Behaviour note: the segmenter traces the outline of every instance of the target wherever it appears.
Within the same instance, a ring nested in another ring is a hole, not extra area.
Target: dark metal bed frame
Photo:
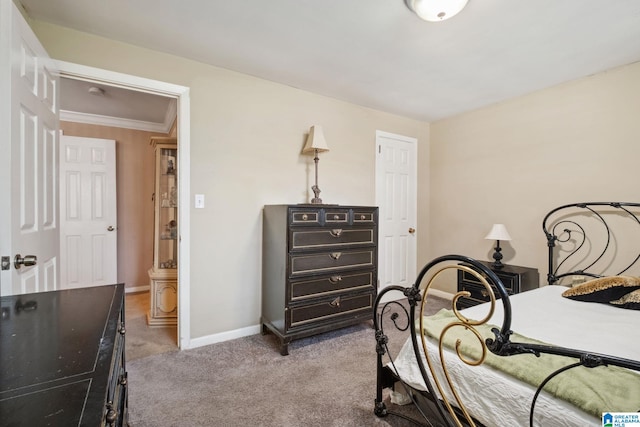
[[[614,253],[617,247],[613,242],[616,235],[611,218],[617,216],[631,221],[640,227],[640,203],[620,202],[590,202],[563,205],[550,211],[544,218],[542,225],[547,241],[548,251],[548,273],[547,278],[548,284],[556,284],[564,277],[578,276],[599,277],[606,275],[620,275],[630,270],[640,258],[640,248],[627,257],[628,264],[613,272],[607,272],[606,267],[599,264],[608,254]],[[596,232],[602,237],[603,243],[600,248],[586,252],[586,257],[570,269],[560,272],[570,261],[575,260],[577,255],[581,253],[586,243],[593,241],[589,238]],[[600,228],[585,225],[583,221],[588,218],[595,219]],[[573,246],[573,250],[567,250],[565,255],[561,255],[559,245]]]
[[[533,398],[530,410],[530,426],[533,426],[534,412],[536,401],[543,388],[552,378],[577,366],[591,368],[604,365],[615,366],[640,371],[640,361],[562,347],[510,341],[512,315],[508,292],[494,272],[474,259],[459,255],[447,255],[435,259],[423,267],[412,287],[389,286],[378,294],[374,308],[374,319],[377,359],[377,386],[374,412],[379,418],[391,414],[405,416],[388,411],[383,400],[383,389],[393,387],[398,382],[403,385],[424,419],[424,424],[417,420],[409,419],[419,425],[464,426],[482,425],[468,413],[462,401],[453,406],[444,396],[438,383],[433,384],[421,356],[421,346],[425,346],[422,321],[430,287],[435,277],[447,269],[464,270],[476,276],[490,295],[491,314],[499,298],[505,312],[501,328],[493,328],[494,338],[485,340],[483,350],[487,349],[496,355],[503,356],[528,353],[538,356],[543,353],[570,357],[578,360],[550,374],[539,386]],[[557,284],[563,277],[618,275],[629,271],[640,258],[640,254],[630,257],[633,261],[615,274],[605,274],[606,268],[598,272],[599,261],[614,248],[613,242],[615,235],[607,215],[629,218],[640,226],[640,203],[612,202],[593,202],[563,205],[549,212],[543,220],[543,228],[549,247],[549,271],[547,277],[549,284]],[[417,363],[427,388],[427,392],[414,389],[402,381],[395,368],[388,344],[389,339],[383,328],[386,315],[390,319],[394,327],[403,331],[409,330]],[[595,242],[587,232],[591,229],[581,222],[587,218],[595,218],[600,232],[604,232],[603,249],[589,251],[588,257],[581,254],[587,241],[590,245]],[[457,299],[468,296],[468,292],[459,292],[453,297],[452,310],[462,325],[472,330],[477,324],[467,324],[465,318],[457,312]],[[389,292],[401,292],[406,298],[404,305],[399,300],[382,303]],[[569,270],[562,270],[578,253],[581,257]],[[385,367],[385,354],[392,362]],[[398,320],[401,315],[405,315],[406,323]],[[561,249],[562,244],[569,244],[569,249]],[[421,323],[419,329],[414,326],[417,320]],[[484,362],[484,355],[478,364]]]

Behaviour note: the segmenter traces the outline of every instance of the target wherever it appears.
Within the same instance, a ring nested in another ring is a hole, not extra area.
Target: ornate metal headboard
[[[545,216],[542,226],[547,239],[548,251],[548,270],[547,279],[549,284],[556,284],[564,278],[570,278],[573,283],[583,281],[586,277],[599,277],[624,274],[640,276],[640,262],[640,203],[618,202],[584,202],[564,205],[554,209]]]

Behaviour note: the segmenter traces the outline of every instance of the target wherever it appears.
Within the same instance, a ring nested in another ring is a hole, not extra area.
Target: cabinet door
[[[177,312],[177,282],[173,281],[168,281],[156,280],[153,287],[152,302],[151,310],[153,311],[153,317],[157,318],[168,317],[175,317]]]
[[[178,261],[177,245],[178,237],[177,211],[178,203],[178,194],[177,190],[178,186],[175,166],[177,159],[177,149],[160,146],[157,153],[157,188],[156,192],[157,202],[157,213],[156,236],[157,244],[156,269],[176,269]]]

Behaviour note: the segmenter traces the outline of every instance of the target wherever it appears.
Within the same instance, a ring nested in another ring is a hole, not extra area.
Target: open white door
[[[62,135],[60,142],[60,289],[103,285],[117,283],[117,209],[115,140],[68,136]]]
[[[58,209],[58,77],[54,64],[16,7],[11,0],[0,0],[0,81],[2,97],[0,101],[0,150],[2,154],[0,162],[0,193],[4,200],[0,207],[0,254],[2,258],[2,269],[0,273],[0,295],[56,290],[58,286],[59,272],[58,260],[59,242]]]
[[[390,285],[411,286],[416,277],[416,264],[417,234],[416,230],[417,210],[417,139],[376,131],[376,202],[379,207],[379,260],[378,273],[380,290]]]

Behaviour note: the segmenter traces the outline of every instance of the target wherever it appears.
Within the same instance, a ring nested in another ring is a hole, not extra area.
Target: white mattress
[[[602,353],[637,360],[640,352],[640,311],[617,308],[603,304],[579,302],[564,298],[560,295],[567,288],[560,286],[545,286],[538,289],[515,295],[510,298],[512,309],[512,330],[522,335],[549,343],[571,348]],[[477,420],[487,426],[529,426],[529,410],[536,389],[488,366],[468,367],[451,351],[445,357],[449,371],[468,410]],[[534,425],[549,427],[569,427],[602,426],[601,421],[565,402],[542,393],[536,402]],[[408,339],[394,362],[401,377],[414,388],[427,390],[417,365],[410,339]],[[474,319],[482,318],[486,312],[486,303],[462,311],[466,317]],[[490,323],[501,327],[503,316],[502,305],[499,301]],[[441,366],[434,346],[432,363]],[[453,396],[447,391],[448,398],[453,402]]]

